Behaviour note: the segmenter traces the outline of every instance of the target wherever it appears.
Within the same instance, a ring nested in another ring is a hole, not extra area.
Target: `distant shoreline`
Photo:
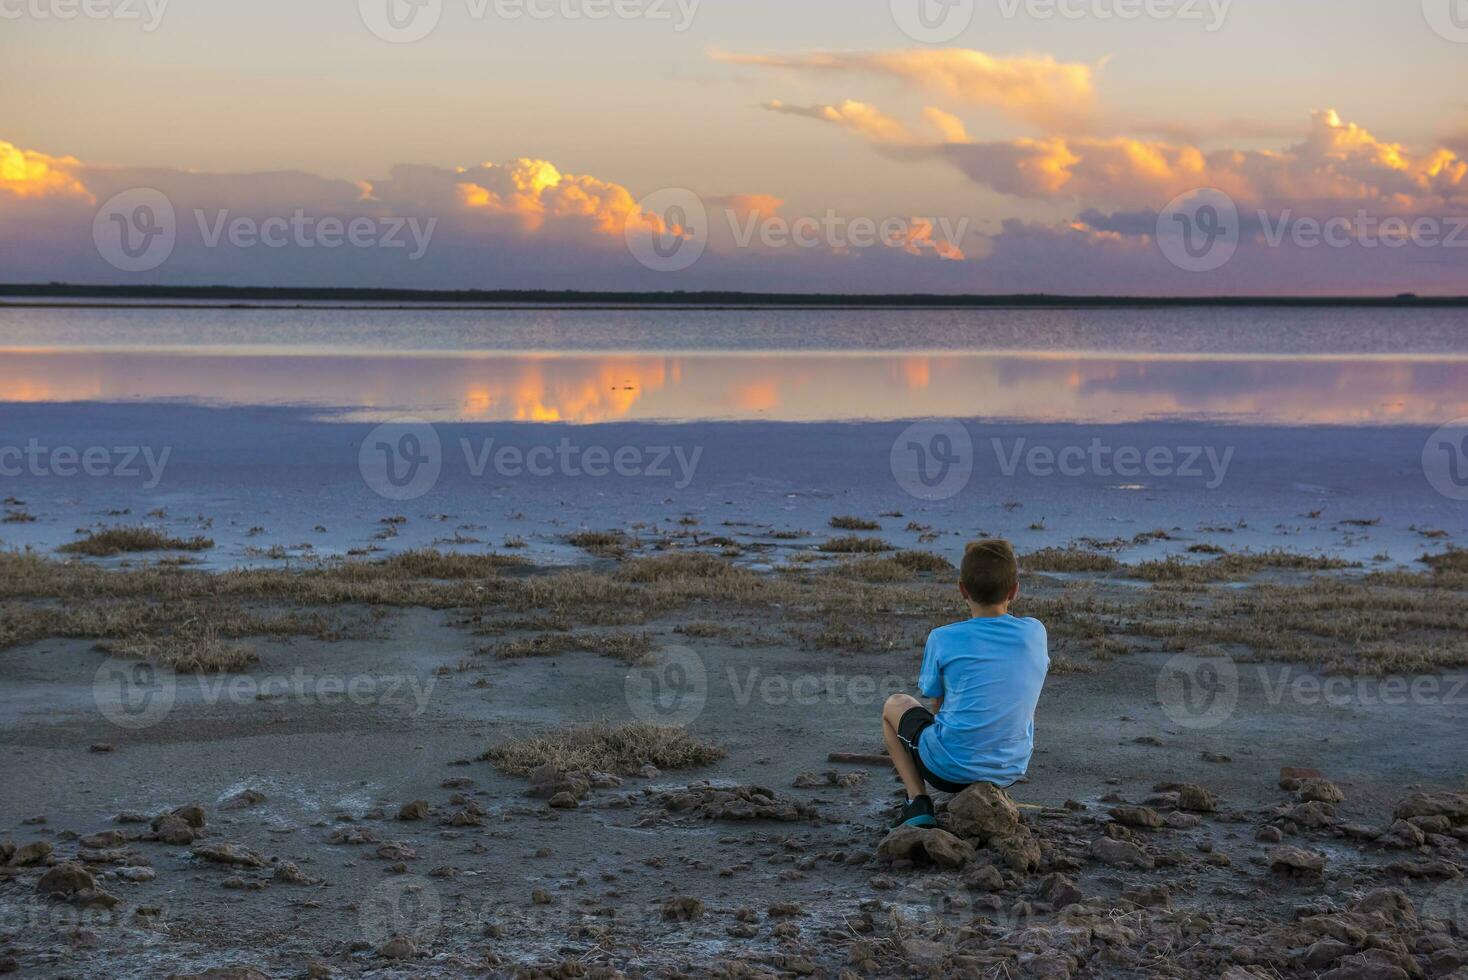
[[[1279,296],[1214,297],[1082,296],[1047,294],[992,295],[760,293],[721,291],[691,292],[636,292],[508,290],[419,290],[363,288],[292,288],[211,286],[127,286],[54,283],[50,284],[0,284],[0,308],[196,308],[271,309],[290,308],[289,304],[310,304],[310,308],[392,309],[491,310],[542,309],[608,310],[653,308],[680,311],[770,309],[810,310],[879,309],[1005,309],[1248,307],[1468,308],[1468,297],[1420,297],[1408,294],[1390,297],[1301,297]]]

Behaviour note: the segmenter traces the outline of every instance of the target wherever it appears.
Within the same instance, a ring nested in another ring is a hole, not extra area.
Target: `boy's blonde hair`
[[[1016,553],[1011,543],[1002,539],[988,539],[974,542],[968,545],[961,565],[960,580],[971,600],[982,605],[995,605],[1006,600],[1017,584],[1019,571]]]

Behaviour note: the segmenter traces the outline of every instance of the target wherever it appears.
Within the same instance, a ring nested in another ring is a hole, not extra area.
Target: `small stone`
[[[1271,850],[1268,857],[1268,862],[1271,869],[1277,872],[1309,876],[1322,876],[1326,866],[1326,855],[1286,845],[1281,845]]]
[[[115,751],[115,747],[112,743],[98,742],[90,744],[88,751],[94,753],[109,753]]]
[[[391,960],[405,960],[415,958],[417,954],[416,946],[411,940],[405,937],[395,937],[380,945],[376,951],[378,957]]]
[[[670,898],[662,905],[662,916],[665,920],[678,921],[691,921],[703,917],[705,910],[704,902],[696,898],[684,896]]]
[[[401,805],[396,820],[408,822],[424,820],[429,816],[430,808],[429,803],[425,800],[417,800]]]
[[[50,856],[53,850],[53,845],[47,841],[36,841],[17,848],[9,859],[10,864],[17,867],[32,866],[43,862]]]
[[[1303,803],[1316,802],[1326,804],[1338,804],[1345,800],[1344,794],[1333,782],[1320,778],[1302,780],[1296,793],[1298,799]]]
[[[1110,816],[1119,823],[1125,826],[1149,829],[1160,829],[1165,825],[1165,821],[1159,813],[1147,807],[1116,807],[1109,811]]]

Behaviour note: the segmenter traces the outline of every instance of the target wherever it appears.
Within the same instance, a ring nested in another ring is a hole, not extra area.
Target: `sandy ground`
[[[227,841],[297,867],[313,884],[285,884],[265,870],[227,868],[203,861],[186,846],[131,840],[125,860],[150,865],[157,877],[134,883],[105,870],[98,882],[121,901],[114,909],[86,909],[37,897],[30,872],[0,877],[0,948],[28,976],[148,977],[247,966],[266,976],[507,974],[532,964],[609,965],[632,973],[744,963],[779,975],[847,970],[862,913],[902,914],[918,928],[970,920],[972,887],[933,869],[890,870],[872,857],[891,817],[896,783],[879,768],[853,787],[793,788],[799,773],[862,768],[826,764],[829,751],[877,752],[881,690],[906,689],[916,668],[916,651],[845,656],[673,635],[675,621],[654,625],[663,658],[706,677],[706,694],[662,704],[729,756],[699,771],[655,774],[591,792],[576,810],[553,810],[478,756],[491,744],[572,721],[637,719],[659,710],[643,693],[646,674],[611,659],[573,654],[452,670],[475,646],[446,613],[412,610],[396,615],[372,641],[260,643],[261,663],[224,692],[181,677],[167,689],[172,701],[120,726],[102,715],[117,683],[99,673],[104,658],[83,641],[47,641],[0,656],[0,840],[53,842],[56,859],[76,852],[76,835],[149,828],[114,822],[119,813],[155,814],[198,803],[207,815],[205,843]],[[1330,885],[1292,883],[1258,864],[1271,847],[1254,839],[1263,809],[1291,799],[1277,784],[1281,766],[1318,767],[1345,791],[1340,820],[1385,827],[1393,804],[1414,786],[1464,788],[1468,687],[1453,673],[1435,703],[1376,704],[1360,695],[1334,706],[1278,690],[1311,691],[1300,666],[1247,665],[1234,711],[1212,728],[1183,725],[1159,696],[1160,655],[1122,658],[1098,673],[1052,676],[1040,708],[1038,749],[1029,781],[1014,790],[1019,803],[1081,809],[1027,812],[1043,840],[1048,820],[1088,839],[1099,835],[1111,793],[1136,804],[1166,780],[1204,784],[1223,804],[1193,829],[1148,831],[1149,848],[1226,853],[1232,862],[1145,871],[1089,862],[1069,873],[1084,895],[1118,903],[1125,889],[1162,883],[1176,908],[1249,921],[1288,921],[1297,908],[1373,875],[1392,855],[1322,838],[1312,845],[1331,856]],[[703,820],[668,811],[660,795],[699,780],[766,787],[817,814],[794,822]],[[1462,880],[1406,882],[1419,907],[1463,911]],[[414,856],[377,857],[377,844],[328,844],[343,827],[405,844]],[[1010,930],[1030,924],[1009,909],[1042,880],[1034,873],[987,916]],[[703,914],[687,923],[664,918],[664,902],[683,895],[703,902]],[[297,676],[308,693],[256,697],[267,678]],[[316,678],[357,679],[358,695],[345,701],[315,688]],[[469,800],[484,808],[481,826],[443,826]],[[914,951],[881,960],[882,973],[912,976]],[[412,959],[385,959],[384,944],[395,935],[410,938]],[[400,804],[427,800],[428,820],[395,821]],[[1141,975],[1150,971],[1091,962],[1084,975]],[[264,794],[262,803],[230,810],[226,802],[246,788]],[[741,909],[751,909],[752,937],[731,936]],[[585,930],[616,922],[610,937]]]

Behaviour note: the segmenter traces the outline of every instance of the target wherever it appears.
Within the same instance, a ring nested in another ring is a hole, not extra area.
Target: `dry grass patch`
[[[721,747],[700,740],[682,728],[635,723],[614,726],[603,722],[514,740],[488,749],[481,757],[506,773],[523,776],[548,763],[562,772],[593,771],[632,775],[649,764],[661,770],[692,769],[708,765],[727,755]]]
[[[1357,564],[1323,556],[1304,555],[1281,551],[1271,551],[1260,553],[1231,553],[1203,563],[1191,563],[1174,556],[1163,560],[1147,562],[1127,567],[1126,572],[1128,576],[1151,582],[1167,582],[1200,583],[1244,580],[1260,572],[1268,570],[1306,572],[1333,571],[1361,567]]]
[[[567,541],[572,545],[600,557],[618,558],[626,555],[629,549],[629,541],[622,531],[587,531],[569,535]]]
[[[881,529],[881,525],[875,521],[854,516],[846,515],[832,517],[829,522],[829,526],[834,529],[852,531],[876,531]]]
[[[892,546],[881,539],[867,538],[852,535],[830,539],[820,546],[821,551],[829,553],[847,554],[862,553],[875,553],[895,550]]]
[[[200,536],[184,539],[171,537],[155,529],[140,527],[115,527],[93,532],[81,540],[64,545],[57,549],[60,553],[86,555],[92,557],[108,557],[124,553],[139,553],[157,551],[202,551],[212,549],[215,543],[212,539]]]
[[[1092,551],[1073,548],[1046,548],[1020,557],[1021,570],[1035,572],[1082,573],[1089,572],[1110,572],[1120,568],[1120,563],[1110,555]]]
[[[259,660],[251,645],[223,640],[214,629],[206,628],[193,634],[178,633],[162,637],[136,637],[101,643],[99,649],[111,655],[147,661],[167,667],[177,673],[235,673],[243,670]]]
[[[520,659],[549,656],[572,652],[587,652],[622,660],[636,666],[647,665],[655,661],[651,654],[654,644],[650,634],[640,632],[612,631],[613,632],[546,633],[527,638],[508,641],[485,651],[490,652],[499,659]]]

